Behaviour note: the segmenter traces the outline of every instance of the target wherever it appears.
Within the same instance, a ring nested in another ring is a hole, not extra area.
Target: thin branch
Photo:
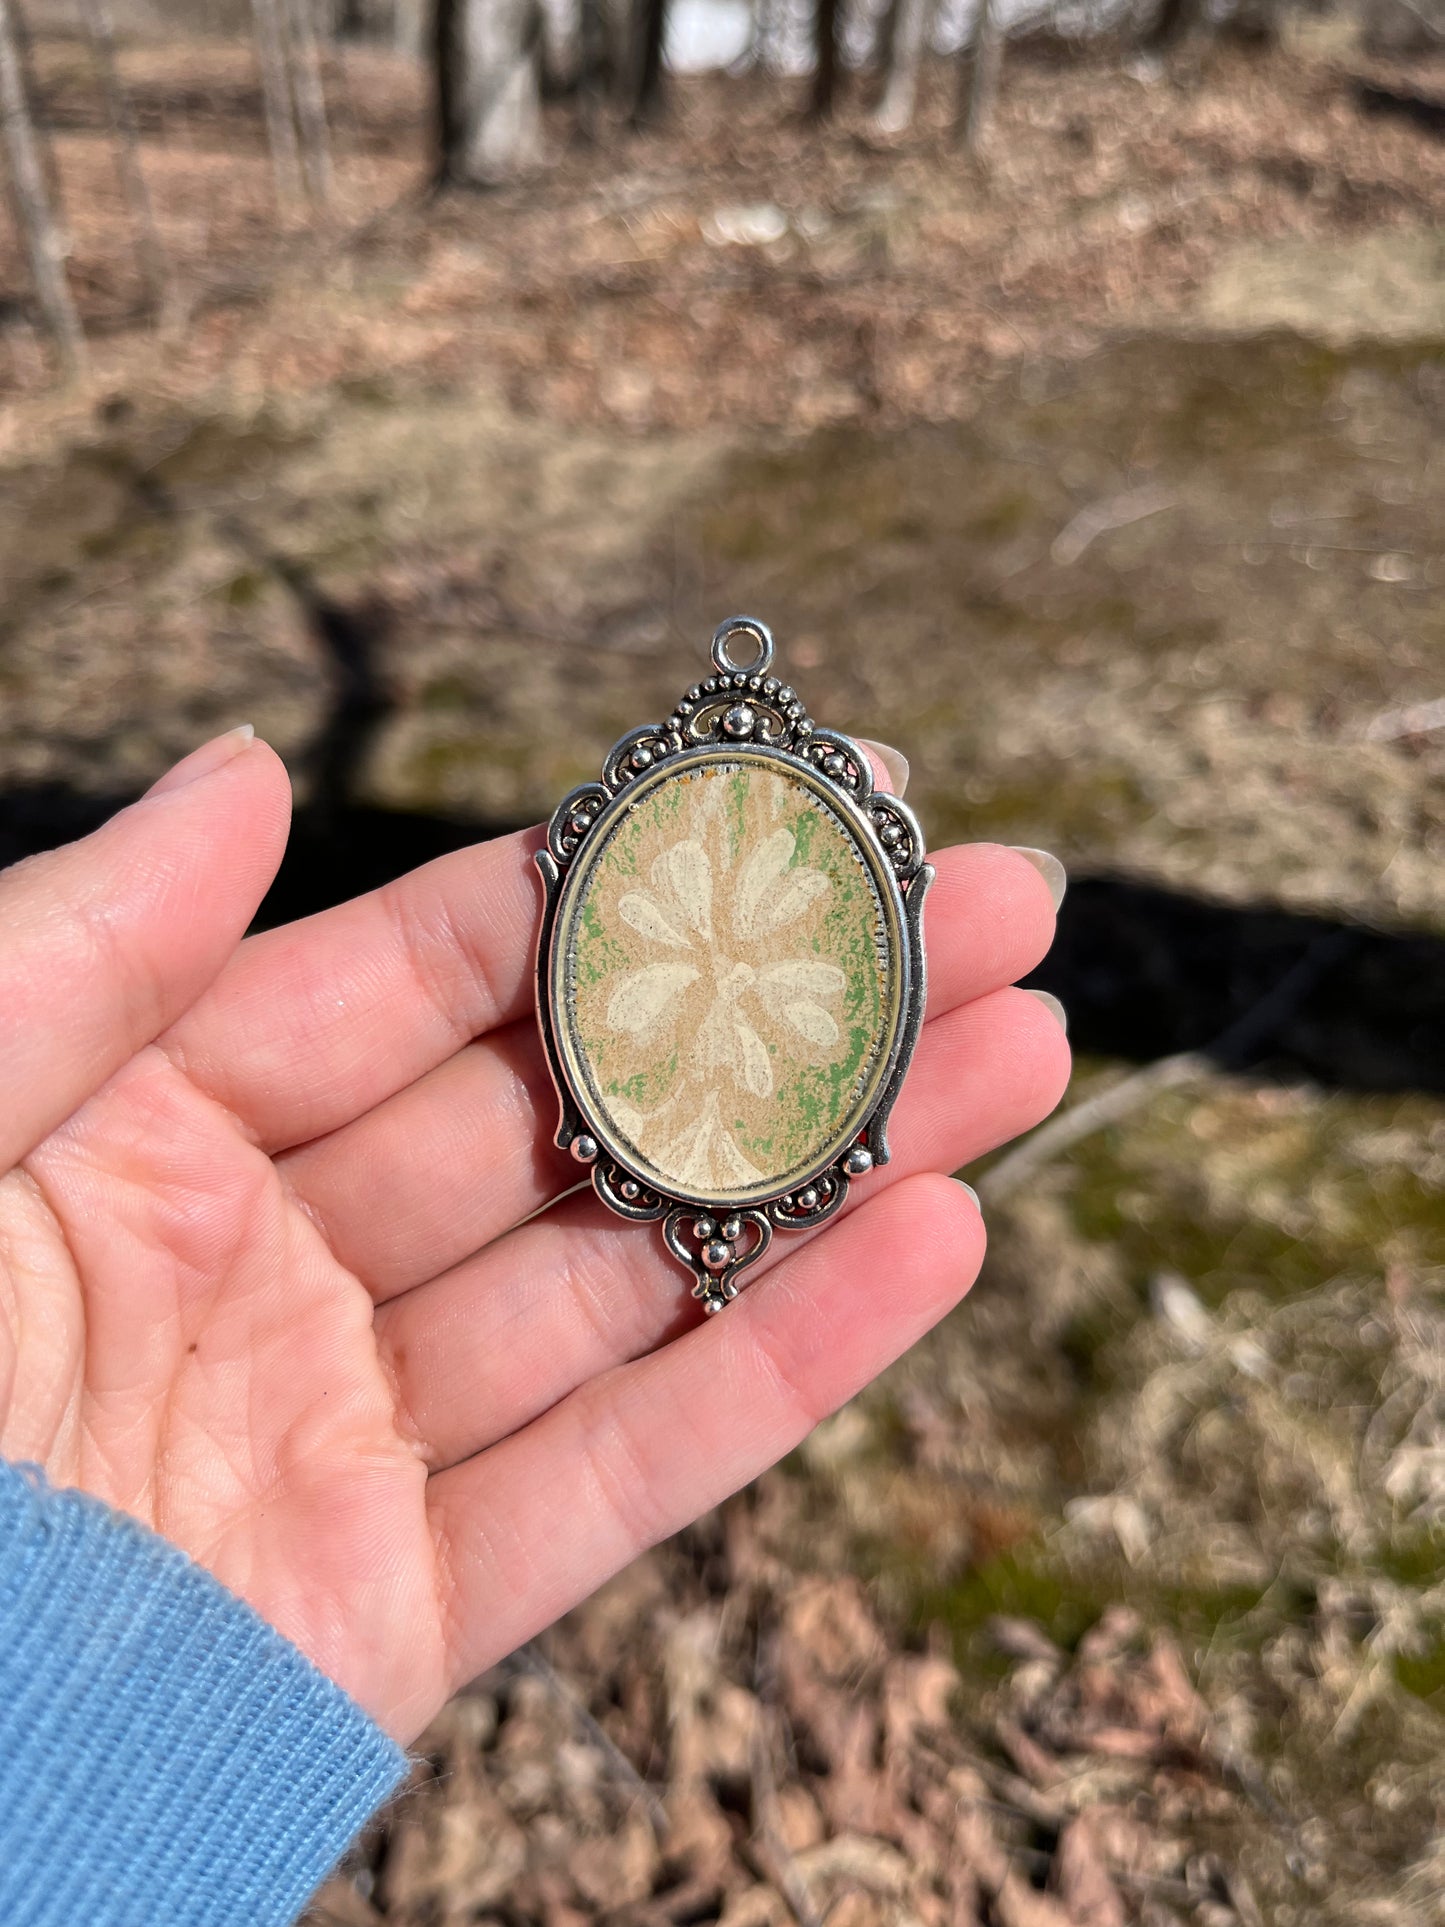
[[[169,314],[175,294],[169,257],[158,228],[140,154],[139,132],[127,93],[120,78],[113,24],[107,0],[81,0],[81,9],[102,82],[122,186],[136,234],[137,252],[152,314],[161,319]]]
[[[778,1798],[764,1718],[765,1708],[760,1702],[750,1750],[751,1796],[755,1847],[761,1864],[781,1893],[799,1927],[824,1927],[807,1879],[782,1834],[779,1822]]]
[[[1000,75],[1003,43],[998,21],[997,0],[978,0],[978,14],[973,38],[971,63],[968,73],[968,87],[960,131],[961,144],[966,152],[976,155],[982,151],[988,135]]]
[[[77,373],[85,364],[84,334],[64,270],[66,247],[47,190],[44,166],[30,110],[12,0],[0,0],[0,115],[18,223],[22,230],[40,311],[67,373]]]
[[[294,56],[290,64],[302,163],[308,192],[314,204],[322,205],[329,199],[333,185],[330,138],[312,0],[289,0],[289,17],[286,22]]]
[[[976,1187],[984,1200],[993,1204],[1012,1194],[1040,1168],[1097,1131],[1122,1120],[1160,1092],[1189,1083],[1212,1068],[1242,1066],[1273,1037],[1328,970],[1360,941],[1356,931],[1344,930],[1321,934],[1269,991],[1204,1050],[1178,1053],[1157,1061],[1046,1122],[983,1176]]]
[[[1049,557],[1056,566],[1070,566],[1079,560],[1096,539],[1102,535],[1175,507],[1177,497],[1153,483],[1093,503],[1079,511],[1063,528],[1052,544]]]
[[[604,1758],[615,1777],[644,1805],[654,1832],[659,1839],[665,1838],[668,1830],[668,1817],[661,1799],[591,1713],[573,1689],[544,1656],[535,1643],[528,1643],[511,1655],[509,1664],[538,1678],[567,1711],[577,1730]]]
[[[286,41],[279,0],[250,0],[256,52],[261,83],[268,140],[278,198],[284,204],[293,203],[299,198],[301,182],[300,156],[293,110]]]
[[[1159,1060],[1046,1122],[980,1178],[976,1188],[986,1203],[995,1203],[1017,1191],[1034,1172],[1097,1131],[1123,1119],[1159,1092],[1190,1082],[1208,1069],[1208,1059],[1200,1052],[1184,1052]]]

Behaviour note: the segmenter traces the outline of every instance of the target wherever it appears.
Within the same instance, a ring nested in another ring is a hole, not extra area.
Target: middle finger
[[[578,1183],[585,1174],[552,1143],[558,1107],[533,1017],[492,1032],[350,1124],[279,1157],[278,1169],[340,1259],[381,1303],[444,1272]],[[1048,886],[1030,861],[1002,845],[953,846],[932,857],[938,875],[924,905],[930,1018],[1018,980],[1043,957],[1053,936],[1054,914]]]
[[[563,1202],[431,1283],[383,1308],[376,1321],[379,1344],[407,1430],[434,1469],[454,1464],[527,1423],[586,1380],[664,1343],[703,1318],[683,1273],[653,1228],[621,1223],[588,1191]],[[1055,1106],[1067,1079],[1069,1056],[1062,1029],[1040,1002],[1016,990],[1003,990],[935,1018],[924,1026],[915,1069],[894,1112],[893,1159],[850,1194],[839,1217],[812,1231],[780,1236],[743,1280],[748,1288],[804,1243],[831,1236],[856,1208],[921,1172],[954,1170],[1031,1126]],[[877,1290],[886,1299],[892,1279],[881,1274]]]

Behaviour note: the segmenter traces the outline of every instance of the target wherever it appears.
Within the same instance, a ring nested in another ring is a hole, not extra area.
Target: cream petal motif
[[[648,939],[674,947],[691,948],[689,938],[675,929],[658,904],[650,897],[640,892],[630,892],[621,896],[618,902],[618,913],[624,922]]]
[[[795,839],[791,831],[781,827],[761,841],[738,868],[733,891],[732,929],[735,936],[746,939],[756,934],[759,912],[767,894],[786,870],[794,855]]]
[[[700,972],[691,965],[680,963],[657,963],[627,974],[617,984],[608,1003],[607,1022],[613,1028],[636,1036],[648,1031],[661,1019],[674,999],[698,978]]]
[[[712,868],[707,852],[700,842],[688,838],[674,845],[659,857],[653,867],[653,882],[668,887],[694,930],[707,941],[712,937]]]
[[[613,1097],[609,1105],[613,1122],[624,1137],[636,1144],[648,1120],[648,1115],[623,1097]]]
[[[837,1043],[840,1035],[839,1027],[831,1014],[817,1004],[805,1001],[794,1001],[784,1007],[783,1015],[792,1028],[811,1043],[821,1048],[828,1048]]]
[[[660,1148],[661,1160],[669,1170],[675,1172],[680,1188],[696,1192],[727,1184],[749,1185],[759,1181],[762,1174],[743,1155],[721,1122],[717,1093],[710,1090],[695,1120],[668,1143]]]
[[[773,1088],[773,1076],[768,1050],[762,1039],[751,1026],[739,1020],[735,1024],[736,1038],[741,1051],[742,1083],[755,1097],[764,1098],[771,1095]]]
[[[846,983],[844,973],[836,966],[820,960],[794,959],[767,965],[758,974],[759,987],[766,993],[785,992],[814,998],[842,993]]]
[[[777,889],[763,898],[754,914],[754,929],[757,935],[769,935],[800,916],[815,900],[828,891],[830,886],[828,877],[817,869],[799,868],[788,872]]]

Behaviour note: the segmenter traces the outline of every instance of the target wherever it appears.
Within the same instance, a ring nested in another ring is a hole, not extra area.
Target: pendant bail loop
[[[774,655],[774,641],[769,627],[758,619],[743,614],[727,618],[715,632],[711,647],[711,658],[716,669],[723,674],[763,675],[770,669]],[[755,645],[756,658],[749,662],[738,662],[730,656],[729,646],[735,637],[746,637]]]

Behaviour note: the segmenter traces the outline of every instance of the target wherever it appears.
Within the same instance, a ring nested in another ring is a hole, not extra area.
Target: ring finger
[[[565,1200],[445,1275],[381,1308],[377,1321],[378,1342],[408,1428],[433,1469],[459,1462],[519,1428],[597,1373],[644,1354],[703,1317],[654,1228],[620,1224],[589,1192]],[[1021,992],[1005,989],[928,1022],[915,1064],[894,1116],[892,1161],[856,1189],[844,1212],[899,1181],[926,1170],[949,1172],[1033,1125],[1055,1106],[1067,1080],[1069,1057],[1061,1028],[1040,1002]],[[828,1227],[779,1239],[747,1280],[752,1281],[813,1237],[830,1235]]]

